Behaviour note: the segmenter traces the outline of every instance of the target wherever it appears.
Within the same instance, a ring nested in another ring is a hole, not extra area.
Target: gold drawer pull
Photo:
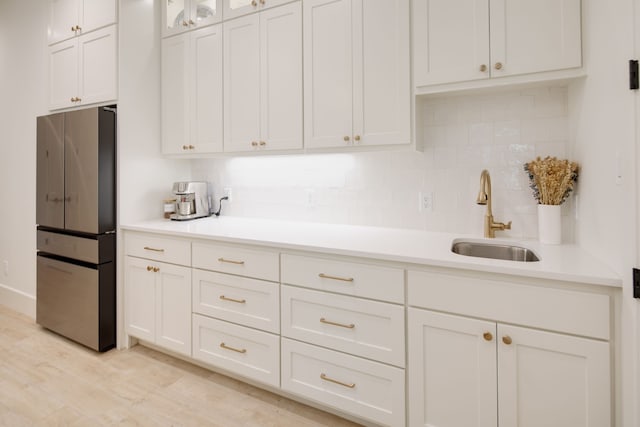
[[[246,263],[243,261],[227,260],[227,259],[220,257],[222,258],[218,258],[218,260],[219,262],[228,263],[239,265],[243,265]]]
[[[346,278],[328,275],[324,274],[325,273],[321,273],[317,275],[321,278],[322,278],[335,280],[349,282],[353,282],[354,280],[354,278]]]
[[[232,302],[244,304],[247,301],[244,299],[235,299],[227,297],[223,295],[221,295],[220,294],[219,299]]]
[[[330,382],[349,388],[353,388],[357,385],[354,383],[345,383],[331,378],[327,376],[323,373],[321,373],[320,376],[321,379]]]
[[[483,338],[487,341],[492,341],[493,339],[493,337],[491,333],[490,332],[486,332],[483,334]]]
[[[512,338],[510,336],[506,335],[507,336],[503,336],[502,340],[504,344],[509,345],[513,344],[512,343]]]
[[[146,269],[148,271],[152,271],[153,269],[153,267],[151,266],[147,266]]]
[[[223,342],[221,342],[220,345],[221,348],[232,351],[237,352],[243,354],[247,352],[247,350],[245,349],[239,349],[232,347],[228,346]]]
[[[338,323],[327,320],[324,318],[320,318],[320,322],[326,324],[337,326],[349,329],[351,329],[355,328],[355,324],[346,324]]]
[[[158,272],[160,269],[157,267],[153,267],[153,272]]]
[[[157,252],[164,252],[164,249],[159,249],[145,246],[143,249],[145,250]]]

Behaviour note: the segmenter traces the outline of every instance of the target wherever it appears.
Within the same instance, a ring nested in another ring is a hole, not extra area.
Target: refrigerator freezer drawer
[[[36,322],[42,326],[95,350],[103,351],[115,346],[115,310],[114,263],[108,263],[92,268],[78,265],[43,256],[37,256],[37,299]],[[112,280],[102,280],[110,277]]]
[[[94,238],[87,238],[66,234],[42,230],[37,230],[37,249],[51,254],[95,264],[100,264],[113,261],[115,254],[115,234],[101,235]]]

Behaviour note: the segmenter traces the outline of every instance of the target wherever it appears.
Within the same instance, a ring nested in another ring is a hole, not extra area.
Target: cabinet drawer
[[[125,251],[126,255],[134,256],[149,259],[170,263],[188,266],[191,264],[191,245],[190,241],[149,234],[141,234],[128,232],[125,236]]]
[[[287,339],[282,337],[282,389],[308,398],[329,406],[383,425],[398,426],[405,426],[405,406],[404,393],[405,371],[401,369]]]
[[[608,340],[610,336],[610,303],[608,295],[527,285],[515,283],[430,272],[408,271],[408,304],[414,306],[522,325]]]
[[[390,304],[292,287],[282,285],[282,335],[316,344],[402,367],[405,363],[404,346],[404,307]]]
[[[193,313],[193,357],[215,367],[219,367],[248,378],[278,387],[280,380],[280,372],[279,365],[280,355],[279,348],[280,340],[278,336],[198,315]]]
[[[193,274],[193,311],[197,313],[275,333],[279,333],[280,328],[279,309],[279,284],[270,282],[194,269]]]
[[[193,266],[198,268],[273,281],[279,281],[279,253],[270,251],[251,249],[233,246],[217,244],[193,242]]]
[[[401,269],[349,262],[338,261],[302,256],[282,254],[282,282],[322,290],[398,303],[404,303],[404,271]]]

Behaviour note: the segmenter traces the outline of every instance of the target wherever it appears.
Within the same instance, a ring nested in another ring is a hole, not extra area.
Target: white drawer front
[[[383,425],[398,426],[405,426],[405,402],[404,398],[405,370],[351,356],[303,343],[282,338],[282,389]]]
[[[387,303],[371,301],[347,296],[342,296],[282,285],[282,335],[289,337],[402,367],[405,365],[404,338],[404,307]]]
[[[280,317],[279,284],[265,281],[194,269],[193,274],[193,312],[206,315],[275,333],[280,333]]]
[[[125,251],[126,255],[134,256],[159,261],[187,266],[191,266],[191,241],[166,237],[151,234],[127,232],[125,235]]]
[[[610,319],[609,296],[577,291],[550,288],[430,272],[408,271],[408,305],[517,324],[603,339],[610,339]]]
[[[279,366],[280,354],[279,350],[280,340],[279,336],[235,325],[225,322],[193,314],[193,357],[198,360],[263,383],[278,387],[280,382],[280,371]]]
[[[270,251],[250,249],[227,245],[193,242],[193,266],[197,268],[250,277],[279,282],[279,253]]]
[[[383,267],[373,265],[338,261],[302,256],[282,254],[282,282],[290,284],[350,295],[363,297],[398,303],[404,303],[404,270],[395,268]]]

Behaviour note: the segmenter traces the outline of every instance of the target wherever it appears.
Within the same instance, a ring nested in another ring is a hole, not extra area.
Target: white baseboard
[[[23,292],[2,284],[0,284],[0,304],[35,319],[36,315],[36,300],[35,296],[29,295]]]

